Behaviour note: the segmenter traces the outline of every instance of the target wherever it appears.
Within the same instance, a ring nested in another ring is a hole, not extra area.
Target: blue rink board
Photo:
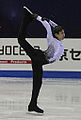
[[[81,77],[81,71],[79,72],[74,71],[76,72],[73,71],[44,71],[43,76],[43,78],[73,78],[80,79]],[[0,73],[0,77],[17,77],[30,78],[32,77],[32,71],[13,71],[9,70],[11,71],[6,70],[2,71],[1,69]]]

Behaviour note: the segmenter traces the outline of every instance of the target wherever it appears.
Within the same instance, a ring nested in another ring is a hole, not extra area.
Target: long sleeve
[[[47,40],[48,40],[48,42],[51,42],[53,36],[52,35],[51,27],[50,24],[46,20],[42,20],[42,17],[41,16],[39,16],[37,18],[38,21],[40,21],[46,29],[47,32]],[[49,41],[50,40],[50,41]]]
[[[56,23],[50,20],[49,19],[49,24],[54,27],[59,25],[56,24]]]
[[[38,15],[37,20],[41,22],[46,29],[48,34],[49,31],[51,34],[51,29],[50,25],[46,20],[42,20],[42,18],[43,17],[39,16]]]

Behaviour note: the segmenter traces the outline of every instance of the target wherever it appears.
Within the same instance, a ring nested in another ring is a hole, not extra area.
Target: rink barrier
[[[68,78],[77,79],[81,79],[81,70],[80,72],[78,71],[44,71],[43,76],[43,78]],[[0,77],[12,77],[25,78],[32,78],[33,74],[32,71],[18,71],[14,70],[16,71],[12,70],[13,71],[9,70],[1,70],[0,73]]]
[[[0,38],[0,77],[32,77],[31,61],[27,54],[25,52],[22,48],[18,43],[18,42],[17,38]],[[46,65],[43,67],[44,72],[43,77],[46,78],[80,78],[81,80],[81,38],[66,38],[64,39],[66,40],[62,41],[64,46],[64,53],[58,61],[53,63],[54,64]],[[47,42],[46,38],[29,38],[25,39],[36,49],[39,49],[46,50],[48,46],[47,47]]]

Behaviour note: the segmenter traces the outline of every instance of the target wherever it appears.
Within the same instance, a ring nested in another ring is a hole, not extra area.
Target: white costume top
[[[50,20],[49,19],[49,24],[46,20],[42,20],[42,18],[43,17],[39,16],[38,15],[37,20],[41,22],[46,29],[47,31],[47,38],[48,46],[47,50],[44,51],[47,59],[49,62],[50,63],[51,63],[59,59],[62,55],[64,51],[64,48],[61,40],[59,40],[53,37],[51,27],[52,25],[53,27],[57,26],[57,24]]]

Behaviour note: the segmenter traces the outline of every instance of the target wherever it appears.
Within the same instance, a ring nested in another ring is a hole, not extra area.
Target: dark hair
[[[55,37],[55,33],[59,34],[59,31],[60,33],[63,29],[63,27],[58,25],[58,26],[53,27],[51,26],[53,36]]]

